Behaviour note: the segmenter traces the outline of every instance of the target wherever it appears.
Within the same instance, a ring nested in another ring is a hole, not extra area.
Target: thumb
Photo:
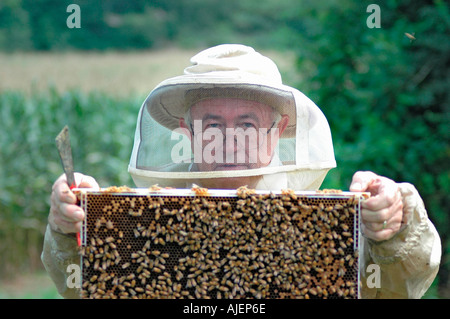
[[[375,173],[368,171],[357,171],[353,176],[351,184],[349,188],[350,191],[355,192],[362,192],[367,191],[367,190],[370,186],[378,177]]]
[[[93,177],[79,173],[75,173],[75,180],[77,187],[82,188],[89,188],[100,189],[99,185],[95,179]]]

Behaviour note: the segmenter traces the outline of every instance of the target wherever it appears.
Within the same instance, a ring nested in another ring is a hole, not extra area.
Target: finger
[[[81,229],[82,221],[77,222],[69,221],[59,218],[59,215],[52,215],[55,216],[52,220],[49,217],[49,223],[52,227],[55,230],[59,232],[68,234],[69,233],[76,233],[80,231]]]
[[[363,207],[372,210],[379,210],[394,205],[401,200],[401,194],[399,190],[398,185],[394,182],[386,178],[380,178],[377,182],[377,187],[371,187],[371,197],[364,201],[362,204]]]
[[[365,210],[364,213],[362,212],[361,216],[365,216],[363,217],[361,226],[364,230],[363,232],[366,237],[371,238],[375,240],[385,240],[389,239],[395,235],[400,229],[402,225],[402,215],[401,211],[395,210],[395,206],[394,208],[382,211],[383,212],[372,212]]]
[[[53,185],[51,198],[53,203],[64,202],[71,204],[75,204],[77,200],[76,197],[71,191],[66,179],[65,175],[61,175]]]
[[[49,223],[52,229],[65,233],[71,233],[79,231],[81,223],[84,218],[84,213],[77,205],[62,204],[60,207],[52,206],[50,211],[49,218]]]
[[[385,224],[383,220],[383,222],[365,222],[364,225],[366,228],[374,232],[378,232],[383,230],[386,229],[390,228],[390,222],[389,224],[387,220]]]
[[[362,222],[369,223],[382,223],[386,220],[388,220],[392,217],[392,213],[389,208],[386,208],[379,210],[374,211],[367,209],[362,208],[361,212],[361,216]]]
[[[395,233],[392,229],[388,228],[379,231],[375,231],[363,225],[362,228],[362,232],[366,238],[368,238],[377,241],[383,241],[392,238]]]
[[[79,206],[62,203],[59,208],[59,213],[58,215],[60,219],[69,222],[78,222],[83,220],[85,215],[83,211]]]

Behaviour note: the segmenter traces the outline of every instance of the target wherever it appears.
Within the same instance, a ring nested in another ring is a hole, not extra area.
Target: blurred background
[[[43,269],[40,257],[49,208],[52,183],[63,172],[54,139],[66,123],[70,128],[75,169],[96,178],[102,187],[114,185],[134,186],[127,172],[138,111],[142,102],[155,85],[166,78],[180,74],[193,54],[210,46],[225,43],[240,43],[249,45],[273,59],[280,68],[285,84],[296,87],[316,102],[330,121],[338,167],[330,172],[322,187],[347,190],[355,170],[370,170],[398,181],[413,183],[422,196],[431,218],[441,236],[443,251],[440,272],[425,298],[450,298],[450,224],[449,195],[450,183],[449,102],[450,16],[448,2],[441,0],[354,1],[224,0],[0,0],[0,298],[59,298]],[[366,21],[373,12],[366,9],[372,2],[380,7],[380,28],[370,28]],[[70,4],[80,5],[80,28],[69,28],[67,22],[77,22],[67,9]]]

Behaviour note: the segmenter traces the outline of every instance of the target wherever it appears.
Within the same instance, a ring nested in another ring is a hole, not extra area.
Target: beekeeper
[[[192,65],[186,68],[183,75],[163,81],[146,98],[139,113],[129,171],[137,187],[148,187],[155,185],[185,188],[195,184],[208,188],[231,189],[246,185],[250,188],[266,190],[292,189],[297,191],[318,189],[330,169],[336,166],[329,124],[320,109],[308,98],[296,89],[284,85],[276,65],[270,60],[249,47],[241,45],[220,45],[201,52],[191,59]],[[423,202],[413,184],[398,183],[374,173],[361,171],[354,174],[349,191],[369,191],[372,197],[363,202],[361,214],[363,239],[361,277],[363,298],[420,298],[427,290],[437,274],[441,256],[440,238],[435,228],[428,218]],[[78,297],[79,290],[67,288],[67,265],[80,262],[74,233],[79,232],[84,215],[63,175],[54,182],[42,260],[62,297]],[[76,172],[76,182],[79,187],[99,187],[94,178]],[[376,265],[380,272],[380,283],[375,286],[366,284],[370,274],[368,265]]]

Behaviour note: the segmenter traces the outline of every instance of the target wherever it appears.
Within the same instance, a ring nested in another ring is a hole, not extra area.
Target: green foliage
[[[378,1],[381,17],[381,28],[370,29],[366,25],[366,19],[370,13],[363,14],[369,2],[340,1],[323,3],[314,1],[304,4],[300,23],[297,27],[299,44],[296,48],[298,59],[298,68],[303,81],[297,85],[320,106],[329,120],[332,131],[338,168],[331,172],[323,187],[332,188],[348,188],[355,170],[370,170],[400,182],[404,181],[414,184],[423,198],[429,213],[441,236],[444,252],[441,269],[442,281],[448,295],[450,261],[448,253],[450,248],[450,218],[447,206],[450,190],[450,172],[449,168],[450,142],[449,82],[450,46],[448,35],[450,28],[450,17],[448,7],[443,1]],[[410,40],[404,33],[414,33],[416,40]]]
[[[106,1],[98,0],[8,0],[0,4],[0,50],[6,51],[25,50],[66,50],[70,49],[91,50],[100,50],[113,49],[117,50],[154,48],[170,45],[174,43],[187,47],[209,46],[227,42],[241,42],[262,47],[266,46],[270,42],[269,48],[291,45],[289,25],[285,25],[285,19],[295,19],[291,9],[293,1],[285,0],[270,1],[204,0],[181,1],[177,0],[137,0],[133,1],[111,0]],[[81,28],[67,28],[66,21],[72,12],[67,12],[67,6],[72,3],[80,6]]]
[[[429,213],[441,236],[444,254],[438,280],[446,297],[450,296],[450,218],[447,206],[450,190],[449,82],[450,16],[448,4],[442,0],[381,0],[375,2],[381,9],[381,28],[368,29],[366,8],[372,1],[333,0],[329,1],[251,0],[246,1],[198,0],[189,1],[167,0],[106,1],[96,0],[7,0],[0,3],[0,50],[34,50],[151,48],[174,44],[195,47],[204,47],[226,42],[245,43],[260,49],[294,50],[298,57],[298,83],[287,83],[300,89],[321,107],[331,125],[338,167],[330,172],[322,187],[347,189],[356,170],[371,170],[396,180],[413,183],[422,196]],[[65,124],[69,124],[72,135],[76,169],[99,178],[102,185],[131,183],[125,169],[130,153],[137,109],[143,99],[116,100],[100,94],[85,95],[75,92],[59,94],[51,90],[43,94],[35,93],[29,98],[14,92],[0,94],[0,209],[0,237],[16,228],[1,225],[34,225],[33,220],[45,221],[52,181],[62,172],[53,138]],[[66,8],[72,2],[81,6],[82,29],[68,29],[66,25]],[[0,253],[4,252],[9,242],[0,240]],[[415,35],[415,41],[405,36],[405,32]]]
[[[30,97],[18,92],[5,92],[0,95],[0,212],[0,253],[3,262],[0,268],[0,273],[7,270],[27,256],[38,260],[42,246],[42,237],[46,222],[50,204],[50,195],[53,181],[63,173],[54,138],[67,123],[70,131],[75,170],[95,177],[101,186],[120,185],[133,185],[126,168],[131,152],[137,113],[143,98],[114,99],[98,92],[86,95],[73,91],[60,94],[53,90],[43,93],[34,92]],[[31,250],[33,256],[29,256]]]

